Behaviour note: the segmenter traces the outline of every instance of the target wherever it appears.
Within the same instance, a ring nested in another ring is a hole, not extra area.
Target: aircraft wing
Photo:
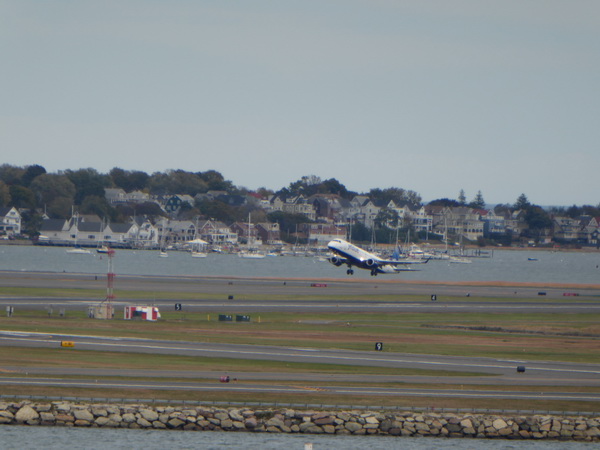
[[[385,265],[402,265],[421,264],[425,264],[429,261],[429,257],[425,260],[378,260],[378,264]]]

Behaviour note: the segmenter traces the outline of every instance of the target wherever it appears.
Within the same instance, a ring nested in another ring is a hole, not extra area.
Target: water
[[[337,436],[255,433],[174,431],[158,430],[113,429],[50,427],[2,426],[0,428],[0,448],[41,449],[85,448],[89,450],[120,449],[211,449],[235,448],[269,450],[274,449],[303,450],[311,443],[313,450],[361,449],[380,450],[398,449],[409,450],[449,449],[460,448],[478,450],[482,448],[493,450],[523,449],[528,450],[590,449],[594,444],[578,442],[503,440],[482,440],[466,438],[417,438],[382,436]]]
[[[533,250],[512,251],[508,250],[495,250],[492,258],[473,258],[471,264],[452,264],[445,261],[430,261],[426,265],[420,266],[418,271],[378,276],[386,279],[400,279],[424,281],[497,281],[549,283],[600,284],[600,252],[557,252]],[[260,259],[245,259],[226,254],[211,254],[206,258],[192,258],[188,252],[170,252],[168,258],[160,258],[157,251],[117,250],[114,259],[114,270],[117,275],[153,275],[216,276],[285,277],[320,278],[347,278],[345,266],[337,267],[312,257],[277,256]],[[80,255],[67,254],[64,248],[33,246],[0,246],[0,270],[70,272],[101,274],[107,273],[107,256],[98,254]],[[356,269],[354,278],[370,278],[369,271]],[[529,258],[538,259],[532,262]]]

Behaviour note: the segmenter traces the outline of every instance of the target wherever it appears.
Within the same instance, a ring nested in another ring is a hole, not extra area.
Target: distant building
[[[339,226],[331,224],[316,223],[312,224],[302,224],[300,229],[307,237],[309,245],[323,246],[333,239],[347,239],[347,230],[345,226]]]
[[[21,235],[21,216],[18,210],[14,207],[0,207],[0,235],[9,236]]]

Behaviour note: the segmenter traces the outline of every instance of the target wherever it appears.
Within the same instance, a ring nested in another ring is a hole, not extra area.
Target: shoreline
[[[587,246],[583,247],[579,246],[574,247],[570,246],[562,246],[558,247],[548,246],[534,246],[530,247],[518,246],[489,246],[465,245],[462,250],[475,251],[492,252],[496,250],[521,251],[564,252],[600,253],[600,247],[596,246]],[[42,243],[34,242],[28,239],[0,239],[0,246],[4,245],[11,246],[31,246],[54,247],[68,247],[73,244],[52,244],[44,242]],[[423,242],[416,245],[438,250],[443,250],[447,248],[444,244]],[[139,248],[115,247],[115,249],[143,251],[156,251],[156,248],[151,249]],[[388,244],[379,244],[378,247],[385,249],[393,249],[394,245]],[[91,246],[81,245],[85,248],[95,248],[98,246]],[[184,250],[175,250],[179,252]],[[457,250],[453,246],[452,249]],[[368,245],[363,243],[362,245]]]
[[[222,407],[150,406],[143,404],[88,404],[60,401],[45,403],[23,401],[19,402],[0,402],[0,425],[49,426],[113,428],[160,429],[167,430],[255,432],[305,434],[397,436],[494,439],[545,440],[600,442],[600,416],[514,415],[398,412],[376,412],[365,410],[352,410],[324,411],[293,409],[266,409],[243,407]]]

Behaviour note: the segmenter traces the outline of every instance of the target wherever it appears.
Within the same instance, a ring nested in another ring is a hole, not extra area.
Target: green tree
[[[476,196],[473,201],[469,204],[470,207],[476,209],[484,209],[485,207],[485,202],[482,194],[481,191],[478,191]]]
[[[104,196],[88,195],[83,200],[79,209],[79,212],[83,214],[94,214],[101,218],[111,218],[111,219],[115,216],[114,212]]]
[[[98,173],[95,169],[89,168],[74,171],[70,170],[65,170],[64,175],[74,184],[76,191],[74,197],[74,203],[77,205],[81,205],[85,197],[89,196],[104,197],[105,193],[104,189],[111,186],[112,180],[108,175]]]
[[[64,202],[68,203],[70,208],[74,203],[74,199],[76,192],[75,186],[66,175],[48,174],[42,174],[33,180],[30,187],[37,199],[40,206],[46,205],[50,205],[54,202],[59,201],[60,207],[52,208],[57,211],[64,211]],[[63,217],[62,213],[57,217]]]
[[[27,167],[21,179],[21,184],[26,187],[29,187],[32,181],[38,176],[47,173],[45,168],[39,165],[32,165]]]
[[[41,227],[43,219],[42,215],[36,212],[32,209],[29,209],[22,212],[21,217],[22,223],[22,227],[21,234],[28,236],[32,238],[39,236],[39,231]]]
[[[49,217],[54,218],[59,218],[66,219],[70,217],[72,213],[73,207],[73,202],[72,198],[59,196],[51,200],[47,205],[46,211]]]
[[[523,192],[518,198],[513,206],[515,210],[525,210],[531,206],[531,205],[526,195]]]
[[[399,216],[396,210],[385,207],[380,209],[375,219],[375,223],[378,228],[386,228],[397,229],[399,221]]]
[[[148,184],[151,193],[161,195],[187,194],[193,196],[199,193],[208,191],[208,183],[197,174],[180,170],[172,170],[165,173],[154,173],[150,178]]]
[[[136,217],[143,216],[148,217],[151,221],[159,217],[166,217],[166,213],[161,209],[159,205],[153,202],[144,202],[144,203],[132,205],[117,205],[115,209],[116,211],[116,218],[112,219],[122,222],[129,217]]]
[[[295,234],[301,224],[312,222],[305,215],[301,214],[288,213],[281,211],[275,211],[267,214],[268,221],[272,223],[278,223],[282,240],[293,243],[295,240]]]
[[[13,166],[8,164],[2,164],[0,167],[0,180],[7,184],[7,185],[11,185],[20,184],[25,171],[22,167]]]
[[[131,192],[137,190],[142,191],[147,188],[147,184],[150,177],[147,173],[140,171],[127,171],[117,167],[114,167],[109,173],[110,176],[114,185],[122,189],[127,192]]]
[[[365,226],[362,222],[358,222],[353,224],[351,230],[351,237],[352,241],[357,242],[366,243],[371,241],[372,234],[372,229]]]
[[[433,206],[454,207],[458,207],[462,205],[457,201],[452,199],[444,198],[440,198],[442,199],[435,199],[428,203],[428,205]]]
[[[34,193],[30,188],[24,187],[20,185],[10,185],[9,188],[10,204],[17,208],[36,208],[36,197]]]
[[[0,206],[3,207],[8,206],[11,202],[10,187],[2,181],[0,181]]]
[[[552,220],[549,216],[547,212],[543,210],[540,206],[534,205],[530,205],[526,210],[524,219],[528,226],[529,232],[529,236],[535,237],[539,237],[542,231],[551,227],[552,227]]]
[[[225,191],[229,193],[234,193],[235,189],[231,181],[225,180],[223,176],[220,172],[213,170],[209,170],[204,172],[198,172],[197,175],[203,180],[207,183],[207,190],[221,191]]]
[[[227,224],[234,223],[237,219],[237,213],[236,209],[229,205],[218,200],[203,200],[197,204],[198,208],[203,215],[209,218],[221,221]]]
[[[408,204],[412,206],[419,206],[421,202],[420,196],[415,191],[409,191],[399,188],[392,187],[385,189],[374,188],[370,190],[368,195],[371,200],[376,203],[382,203],[387,204],[393,200],[398,205]]]
[[[465,205],[466,203],[466,199],[465,192],[462,188],[459,193],[458,199],[458,203],[461,205]]]

